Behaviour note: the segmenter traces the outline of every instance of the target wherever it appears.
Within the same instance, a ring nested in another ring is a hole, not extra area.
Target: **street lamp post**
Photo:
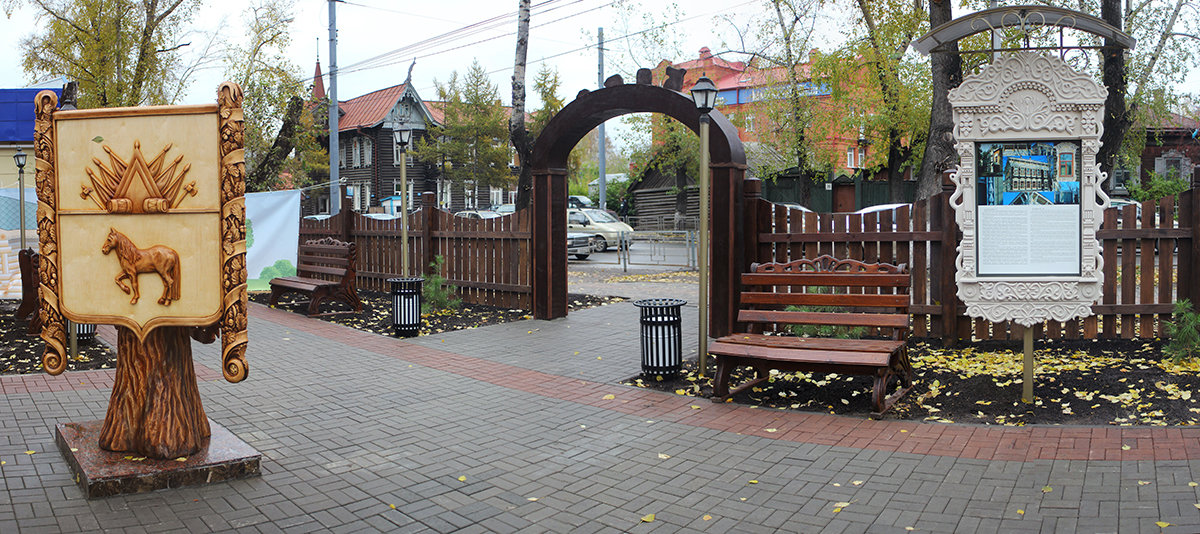
[[[693,99],[700,113],[699,121],[700,151],[699,204],[698,264],[699,272],[699,334],[698,338],[699,364],[699,376],[705,376],[707,364],[708,327],[709,247],[709,200],[710,162],[709,148],[710,126],[710,112],[714,108],[718,90],[714,83],[706,76],[702,76],[691,89]]]
[[[399,149],[399,158],[401,190],[400,194],[401,200],[401,240],[402,244],[401,257],[402,264],[401,269],[402,276],[408,276],[410,271],[408,237],[408,188],[406,171],[407,165],[406,149],[411,139],[412,131],[402,126],[393,132],[394,141]]]
[[[24,174],[24,168],[26,164],[27,155],[18,147],[17,151],[13,156],[14,161],[18,169],[19,203],[19,221],[20,243],[20,249],[24,250],[26,247],[25,224],[25,195],[23,178]]]

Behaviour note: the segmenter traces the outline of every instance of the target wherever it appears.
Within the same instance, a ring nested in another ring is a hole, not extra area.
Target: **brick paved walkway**
[[[1039,427],[1009,428],[882,421],[756,409],[620,386],[617,381],[638,372],[637,312],[629,302],[578,312],[563,320],[523,322],[399,341],[255,305],[251,311],[250,378],[242,384],[226,384],[216,372],[219,345],[194,346],[207,414],[264,453],[262,478],[86,502],[52,441],[54,423],[102,418],[111,382],[112,371],[71,372],[61,376],[0,377],[0,404],[6,417],[0,435],[0,532],[71,531],[326,531],[735,532],[980,532],[1159,532],[1157,521],[1172,523],[1165,531],[1200,532],[1200,486],[1200,430]],[[684,307],[684,331],[695,326],[696,308]],[[697,342],[685,335],[685,351],[694,355]]]

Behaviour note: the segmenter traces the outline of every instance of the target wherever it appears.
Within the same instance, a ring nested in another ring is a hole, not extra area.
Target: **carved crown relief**
[[[164,213],[177,206],[188,196],[196,196],[196,181],[184,184],[184,180],[192,165],[188,164],[179,167],[185,156],[179,155],[168,165],[165,160],[166,154],[172,149],[172,144],[165,145],[154,159],[147,162],[142,154],[140,141],[135,141],[130,159],[125,161],[108,145],[102,147],[111,160],[108,166],[96,157],[92,160],[95,170],[87,167],[86,172],[92,185],[81,185],[80,198],[90,199],[101,209],[111,213]]]
[[[1095,236],[1102,218],[1096,214],[1109,203],[1099,184],[1107,177],[1097,169],[1095,158],[1100,146],[1101,115],[1107,90],[1089,76],[1075,71],[1059,57],[1029,51],[1001,55],[948,93],[954,116],[956,147],[961,162],[953,177],[956,188],[950,202],[963,235],[956,258],[958,295],[967,305],[967,314],[996,322],[1010,320],[1029,327],[1047,320],[1063,321],[1091,314],[1091,306],[1101,296],[1103,259]],[[979,236],[977,209],[976,143],[1011,141],[1080,141],[1080,159],[1081,263],[1078,276],[979,276],[976,258]]]

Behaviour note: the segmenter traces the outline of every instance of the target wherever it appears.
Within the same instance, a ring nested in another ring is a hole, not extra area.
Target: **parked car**
[[[567,208],[593,208],[594,206],[592,202],[588,197],[581,195],[570,195],[567,199]]]
[[[787,207],[791,209],[797,209],[803,212],[813,212],[810,209],[802,205],[795,203],[784,203],[780,204]]]
[[[591,235],[586,233],[569,232],[567,236],[568,240],[568,255],[574,255],[577,259],[582,260],[587,259],[594,249],[593,239]]]
[[[594,251],[599,252],[604,252],[613,244],[618,244],[622,247],[627,247],[631,245],[633,240],[632,228],[604,210],[594,209],[580,209],[570,208],[568,212],[568,232],[586,232],[594,235]]]
[[[495,212],[501,216],[510,214],[515,213],[515,204],[511,203],[505,203],[507,204],[502,204],[495,208]]]
[[[461,217],[471,219],[490,219],[503,216],[495,211],[487,210],[464,210],[455,213],[455,217]]]

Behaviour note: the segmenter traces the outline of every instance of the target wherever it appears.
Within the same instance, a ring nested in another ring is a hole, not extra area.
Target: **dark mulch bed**
[[[16,300],[0,300],[0,374],[24,374],[42,372],[42,359],[45,343],[36,335],[28,335],[28,321],[18,321],[13,317],[20,302]],[[81,339],[78,344],[79,357],[67,360],[67,371],[113,368],[116,358],[115,351],[97,339],[87,341]]]
[[[889,419],[920,420],[998,425],[1053,424],[1090,425],[1195,425],[1200,418],[1200,361],[1172,365],[1161,354],[1162,342],[1104,340],[1037,342],[1036,347],[1035,404],[1022,404],[1022,350],[1019,342],[983,342],[948,350],[920,341],[909,344],[917,383],[883,418]],[[771,409],[813,411],[869,418],[872,380],[868,377],[817,373],[781,373],[759,386],[734,397],[733,402]],[[712,395],[710,379],[715,369],[711,364],[707,378],[696,377],[697,361],[690,360],[679,378],[663,380],[639,376],[629,379],[626,384],[706,398]],[[752,376],[752,370],[745,368],[737,370],[735,384]]]
[[[322,302],[320,319],[333,322],[357,329],[384,335],[393,335],[391,314],[392,302],[390,293],[363,290],[359,290],[359,296],[363,304],[362,312],[356,314],[350,306],[340,302]],[[464,304],[459,310],[436,312],[424,315],[420,333],[426,335],[509,322],[532,318],[529,311],[474,304]],[[578,310],[626,300],[620,297],[600,297],[588,295],[568,294],[568,310]],[[307,311],[307,297],[291,294],[280,299],[278,308],[302,314]],[[270,292],[256,292],[249,295],[250,300],[265,305],[269,302]]]

